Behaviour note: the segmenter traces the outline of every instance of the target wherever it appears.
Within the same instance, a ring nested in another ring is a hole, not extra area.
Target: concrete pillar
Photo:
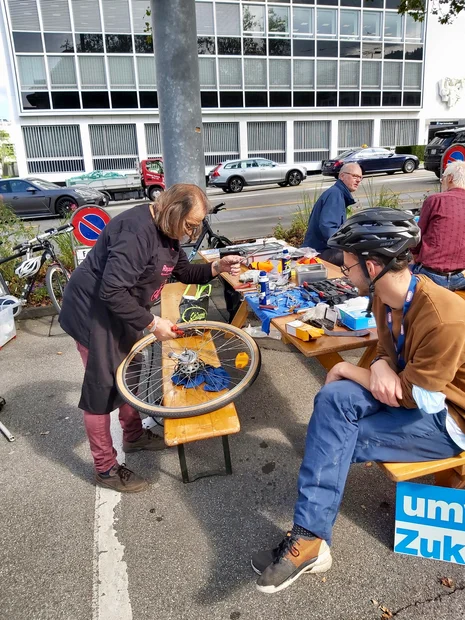
[[[286,164],[290,164],[294,162],[294,119],[290,119],[286,121]]]
[[[205,171],[200,94],[195,5],[195,0],[151,0],[151,14],[157,73],[157,86],[161,140],[165,174],[165,182],[167,186],[182,182],[195,183],[205,190]]]
[[[247,121],[243,120],[239,120],[239,155],[240,159],[248,159],[248,142],[247,125]]]
[[[382,119],[374,117],[373,135],[373,139],[372,144],[367,146],[379,147],[377,146],[396,146],[394,145],[382,145],[380,144],[381,134],[381,120]]]
[[[138,148],[138,154],[139,162],[148,158],[147,145],[145,131],[145,125],[143,121],[139,120],[136,123],[136,132]]]
[[[94,170],[93,161],[90,138],[89,127],[89,123],[80,121],[81,139],[83,154],[85,170],[86,173],[92,172]]]
[[[334,158],[337,157],[338,149],[338,119],[332,118],[330,121],[331,125],[330,132],[330,158]]]

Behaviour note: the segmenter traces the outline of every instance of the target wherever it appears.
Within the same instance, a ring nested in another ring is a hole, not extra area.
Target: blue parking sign
[[[405,482],[397,483],[395,535],[394,551],[398,553],[450,562],[465,565],[465,490]]]

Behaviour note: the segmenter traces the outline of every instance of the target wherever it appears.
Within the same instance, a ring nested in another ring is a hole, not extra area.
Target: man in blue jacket
[[[303,243],[303,247],[309,247],[319,252],[321,258],[339,266],[343,264],[342,251],[330,249],[327,244],[328,239],[336,232],[345,221],[347,207],[355,203],[352,194],[358,187],[362,179],[362,171],[359,165],[354,163],[342,165],[337,182],[331,187],[321,194],[314,206],[311,213],[306,234]]]

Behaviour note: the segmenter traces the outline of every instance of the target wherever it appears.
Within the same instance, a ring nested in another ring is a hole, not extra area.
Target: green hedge
[[[402,146],[396,147],[396,153],[401,154],[411,154],[417,156],[420,161],[424,161],[425,151],[425,145],[412,145],[410,146]]]

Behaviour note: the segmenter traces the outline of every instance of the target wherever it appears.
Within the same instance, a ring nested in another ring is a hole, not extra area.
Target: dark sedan
[[[63,217],[72,210],[78,207],[89,204],[95,204],[103,206],[106,204],[105,198],[101,192],[85,186],[79,186],[71,188],[59,186],[51,182],[31,177],[23,179],[19,178],[5,179],[0,180],[0,199],[11,208],[20,217],[48,217],[56,215]]]
[[[413,155],[398,154],[387,149],[381,148],[355,148],[344,152],[336,159],[322,161],[322,167],[321,171],[324,176],[332,176],[337,178],[340,170],[343,165],[349,163],[356,163],[360,165],[364,174],[383,172],[390,174],[400,171],[407,173],[411,173],[417,169],[420,163],[418,158]]]

